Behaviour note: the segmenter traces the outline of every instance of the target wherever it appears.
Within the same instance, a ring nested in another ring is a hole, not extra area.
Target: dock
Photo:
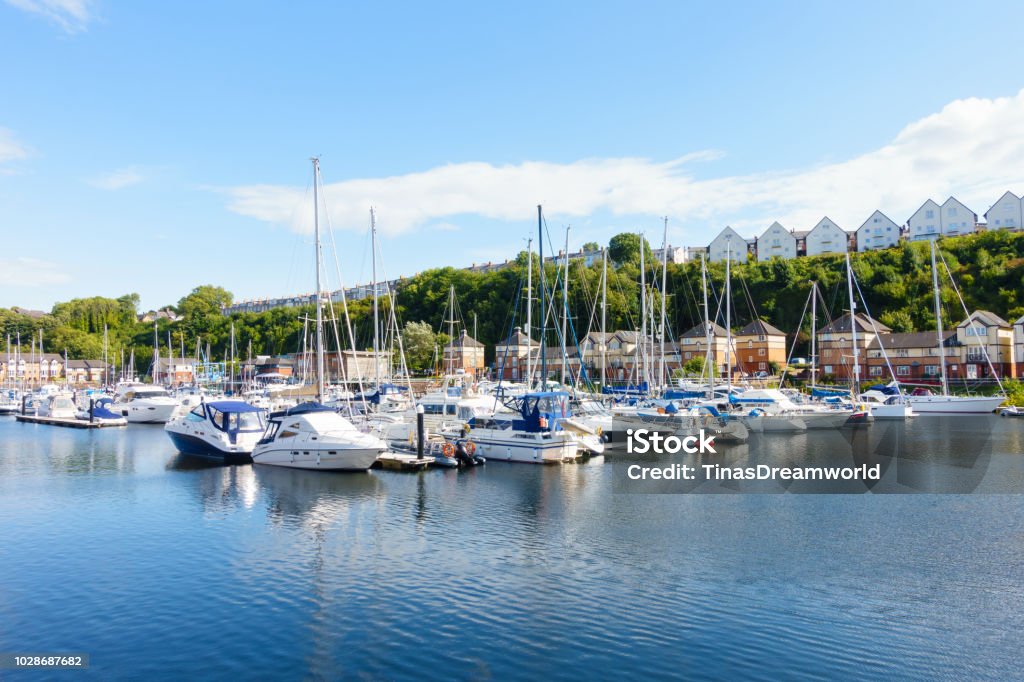
[[[91,422],[86,419],[49,417],[26,414],[17,414],[15,420],[22,422],[40,424],[82,429],[89,429],[109,427],[123,427],[127,424],[117,423],[106,423],[99,421],[95,421]]]
[[[426,469],[433,461],[433,457],[418,458],[415,454],[406,454],[390,451],[379,456],[376,462],[380,467],[384,469],[408,471],[418,471]]]

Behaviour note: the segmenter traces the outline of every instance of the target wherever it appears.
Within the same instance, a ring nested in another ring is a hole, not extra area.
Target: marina
[[[710,677],[846,676],[853,665],[864,677],[1016,678],[1024,619],[1021,555],[1006,538],[1024,527],[1019,495],[616,495],[617,465],[601,457],[557,468],[492,463],[469,471],[327,473],[248,464],[225,466],[178,453],[158,425],[82,431],[38,426],[4,418],[0,420],[0,511],[5,533],[5,559],[0,565],[4,598],[0,648],[39,647],[55,641],[91,653],[91,674],[107,678],[160,676],[173,668],[177,677],[247,677],[256,665],[268,677],[317,676],[326,671],[357,669],[378,677],[472,678],[484,670],[498,678],[533,676],[566,680],[589,676],[663,677],[697,663]],[[987,478],[1022,482],[1024,431],[1015,420],[988,416],[961,426],[962,440],[941,427],[942,417],[922,416],[904,426],[920,457],[945,462],[966,481],[978,473],[962,443],[986,442]],[[808,432],[788,438],[757,434],[722,457],[722,464],[810,462],[827,467],[845,440],[835,431]],[[431,647],[408,645],[426,637]]]

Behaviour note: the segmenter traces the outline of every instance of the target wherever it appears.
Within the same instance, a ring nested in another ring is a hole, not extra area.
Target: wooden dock
[[[95,421],[91,422],[87,419],[67,418],[59,418],[33,415],[29,414],[17,414],[15,420],[22,422],[40,424],[82,429],[89,429],[109,427],[123,427],[127,424],[111,423],[106,423],[99,421]]]
[[[417,471],[426,469],[433,462],[433,457],[426,456],[420,460],[415,454],[406,454],[390,451],[378,456],[377,463],[384,469],[410,471]]]

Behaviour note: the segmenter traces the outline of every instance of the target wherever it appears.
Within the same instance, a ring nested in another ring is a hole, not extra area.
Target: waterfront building
[[[848,312],[818,331],[818,377],[849,381],[853,376],[853,350],[851,317]],[[878,336],[891,334],[892,330],[887,326],[863,313],[857,313],[856,318],[857,342],[858,353],[860,357],[860,380],[867,378],[867,352],[871,344]]]
[[[796,236],[777,222],[773,222],[757,240],[757,260],[766,261],[774,257],[778,257],[786,259],[795,258],[798,254]]]
[[[469,336],[466,330],[462,330],[459,336],[449,342],[444,349],[444,357],[442,368],[443,372],[453,372],[464,371],[467,375],[476,376],[481,375],[485,366],[485,349],[483,344]]]
[[[529,357],[532,366],[536,367],[539,363],[539,344],[524,333],[521,327],[516,327],[510,336],[496,345],[495,360],[494,366],[496,371],[496,376],[501,380],[518,382],[528,380],[527,373],[527,362]]]
[[[1014,361],[1014,331],[1012,325],[994,313],[982,310],[971,312],[969,317],[958,324],[956,328],[957,339],[960,347],[960,361],[964,365],[963,378],[970,380],[982,378],[991,378],[993,369],[998,377],[1016,377],[1016,367]]]
[[[751,375],[761,372],[770,372],[772,362],[780,367],[785,365],[787,352],[785,333],[762,320],[755,320],[744,327],[734,335],[734,347],[739,369]]]
[[[867,348],[867,366],[868,380],[872,382],[887,383],[892,380],[894,374],[896,379],[902,382],[913,381],[938,381],[941,373],[941,358],[939,354],[937,334],[933,331],[926,332],[890,333],[874,337]],[[960,346],[955,329],[943,333],[943,353],[946,357],[947,377],[954,378],[960,376]],[[892,366],[892,375],[888,367]]]
[[[1014,355],[1015,373],[1015,377],[1020,378],[1024,378],[1024,315],[1015,321],[1013,325]]]
[[[896,246],[901,238],[901,227],[879,210],[875,210],[868,218],[856,231],[856,250],[860,252]]]
[[[1019,230],[1024,224],[1024,198],[1019,197],[1010,191],[1006,191],[1000,198],[984,215],[988,229],[998,229]]]
[[[70,386],[102,385],[104,381],[113,379],[113,375],[109,371],[111,366],[101,360],[67,360],[66,383]]]
[[[844,253],[849,249],[848,237],[847,233],[826,216],[821,219],[807,234],[805,238],[805,255],[814,256],[830,253]]]
[[[703,322],[688,330],[680,337],[679,342],[681,353],[681,361],[683,365],[695,358],[706,358],[710,347],[711,361],[716,368],[716,372],[724,375],[726,367],[727,331],[716,323],[710,322],[710,346],[708,342],[708,330]],[[733,353],[733,363],[735,367],[735,353]]]

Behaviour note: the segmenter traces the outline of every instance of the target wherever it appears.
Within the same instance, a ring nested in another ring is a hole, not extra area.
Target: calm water
[[[0,421],[0,651],[83,651],[91,654],[90,678],[488,678],[551,679],[684,676],[698,678],[1019,678],[1024,631],[1024,495],[646,495],[613,493],[615,467],[599,459],[577,466],[545,467],[493,463],[470,472],[328,474],[249,466],[211,467],[177,455],[159,426],[88,432]],[[1019,474],[1024,421],[991,419],[992,468],[1003,478]],[[815,436],[758,438],[741,451],[744,458],[774,449],[811,457],[828,442]],[[909,434],[936,449],[957,447],[923,416]],[[41,674],[3,672],[3,679],[41,679]],[[62,671],[49,677],[82,679],[82,671]]]

